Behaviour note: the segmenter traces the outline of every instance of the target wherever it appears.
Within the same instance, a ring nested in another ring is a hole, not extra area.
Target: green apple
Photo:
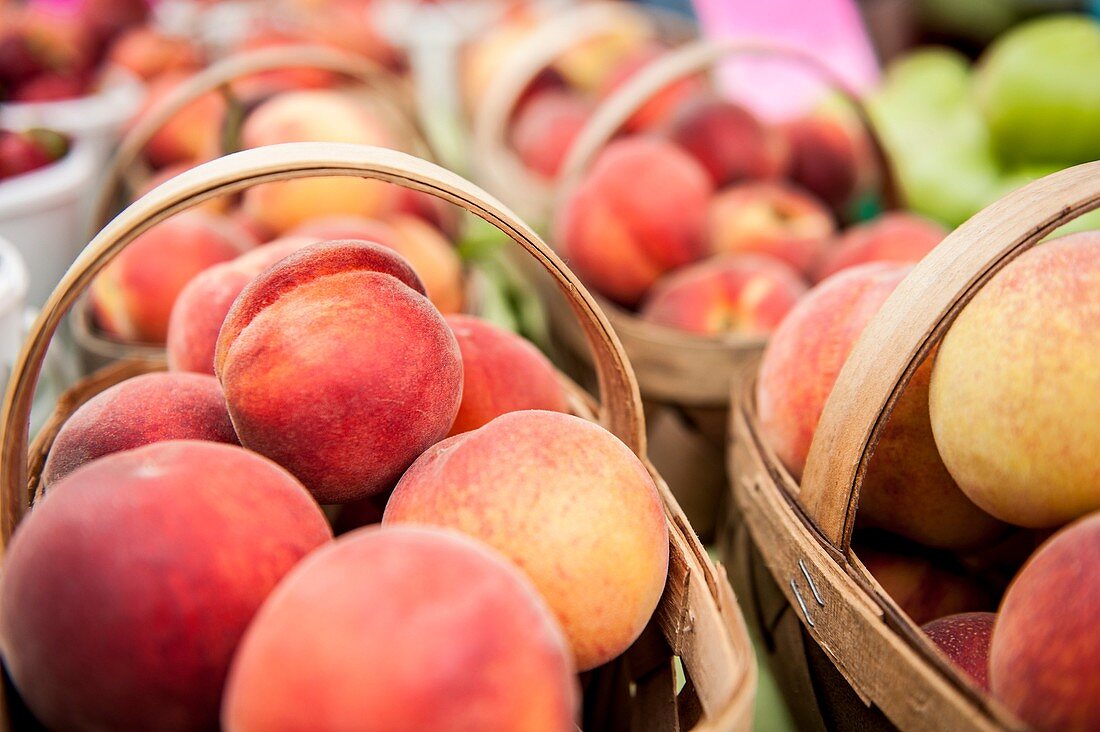
[[[1064,14],[1043,17],[1018,26],[1001,37],[990,47],[980,61],[976,81],[979,103],[989,128],[997,154],[1010,167],[1029,164],[1074,164],[1100,158],[1100,22],[1083,15]]]

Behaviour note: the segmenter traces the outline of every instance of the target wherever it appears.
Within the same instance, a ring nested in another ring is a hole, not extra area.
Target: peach
[[[172,308],[168,325],[166,344],[168,366],[171,370],[214,374],[214,356],[218,335],[223,322],[237,296],[252,279],[270,266],[294,252],[317,241],[308,237],[285,237],[249,251],[233,260],[213,266],[199,273],[181,291]]]
[[[362,529],[346,535],[314,554],[288,575],[263,606],[244,637],[230,673],[222,713],[225,732],[324,732],[367,728],[390,731],[513,730],[517,732],[565,732],[572,729],[579,696],[567,644],[554,618],[529,581],[506,559],[480,543],[454,532],[414,527]]]
[[[370,241],[394,250],[410,263],[423,284],[430,300],[443,314],[461,312],[464,298],[464,283],[461,260],[451,242],[435,227],[416,216],[405,214],[391,214],[381,221],[352,216],[325,217],[308,221],[293,230],[292,234],[315,237],[322,240],[350,239]]]
[[[600,426],[570,415],[541,411],[510,412],[473,431],[452,437],[427,450],[400,480],[387,505],[382,526],[414,523],[454,528],[482,540],[516,563],[532,580],[564,628],[579,670],[589,670],[618,656],[640,635],[655,609],[665,586],[668,558],[668,532],[660,497],[645,467],[626,446]]]
[[[457,413],[462,393],[462,358],[453,334],[427,297],[413,270],[404,260],[381,246],[360,242],[326,242],[304,248],[277,263],[247,285],[232,306],[219,333],[214,368],[223,385],[231,418],[243,445],[269,457],[293,472],[322,503],[340,503],[387,491],[420,453],[446,435]]]
[[[942,341],[932,376],[930,407],[936,443],[949,471],[969,498],[997,518],[1026,527],[1053,527],[1100,509],[1100,423],[1095,406],[1100,403],[1100,370],[1096,369],[1100,336],[1100,231],[1084,232],[1049,241],[1015,259],[991,279],[964,308]]]
[[[672,121],[669,133],[671,138],[700,162],[710,175],[716,187],[747,180],[777,179],[785,172],[789,153],[783,137],[762,123],[749,111],[735,104],[719,99],[701,97],[682,107]]]
[[[565,391],[552,364],[537,348],[520,336],[476,317],[464,315],[449,315],[446,319],[455,335],[462,355],[464,378],[462,399],[459,410],[449,434],[453,435],[479,428],[501,415],[509,412],[533,409],[566,412],[568,407]]]
[[[851,227],[844,232],[838,243],[829,250],[813,269],[813,280],[818,282],[844,269],[860,264],[871,262],[918,262],[941,242],[948,232],[938,223],[908,212],[889,212],[881,215],[870,221]]]
[[[1096,570],[1100,563],[1100,513],[1094,513],[1064,528],[1040,548],[1016,577],[1003,598],[993,631],[990,654],[990,679],[993,696],[1035,729],[1094,730],[1100,717],[1100,635],[1096,628],[1097,609],[1100,605],[1100,579]]]
[[[686,153],[668,140],[652,137],[634,137],[612,142],[600,153],[581,183],[570,193],[560,213],[557,228],[560,245],[571,267],[600,293],[623,305],[635,305],[664,272],[692,263],[707,254],[703,234],[712,185],[704,169]]]
[[[200,272],[216,264],[235,258],[250,246],[249,237],[227,218],[200,211],[185,211],[155,226],[139,236],[110,263],[94,280],[90,288],[90,303],[98,325],[108,333],[125,340],[164,344],[167,336],[168,322],[174,302],[187,283]]]
[[[109,454],[168,440],[201,440],[237,444],[238,440],[232,426],[220,386],[211,375],[157,372],[136,376],[116,384],[93,397],[73,413],[60,429],[53,443],[42,473],[43,484],[50,485],[86,463]]]
[[[835,210],[841,210],[849,204],[874,174],[871,149],[865,133],[854,118],[820,114],[788,123],[784,129],[790,151],[789,178],[812,193]]]
[[[255,612],[282,576],[308,552],[332,538],[323,514],[301,485],[277,465],[239,447],[199,441],[166,441],[103,457],[60,479],[20,524],[7,551],[0,583],[0,646],[13,682],[35,715],[50,729],[195,730],[216,728],[222,690],[234,650]]]
[[[988,667],[991,636],[996,615],[989,612],[973,612],[950,615],[940,618],[924,625],[922,629],[936,646],[967,676],[981,689],[989,691]]]
[[[711,249],[716,253],[752,253],[769,255],[784,261],[806,275],[815,261],[825,253],[836,226],[829,211],[813,197],[787,183],[773,182],[741,183],[724,189],[711,200],[707,214],[707,235]]]
[[[770,257],[748,254],[717,257],[686,267],[662,278],[651,290],[640,311],[641,319],[670,327],[710,335],[729,333],[766,334],[774,330],[807,288],[799,273],[781,261]]]
[[[192,164],[208,160],[218,156],[222,148],[221,136],[226,112],[226,103],[224,97],[215,91],[199,97],[172,116],[149,140],[144,150],[145,156],[152,166],[160,167],[176,163]],[[165,73],[150,83],[146,98],[136,120],[147,114],[157,105],[177,86],[189,77],[185,72]]]
[[[919,626],[943,617],[963,613],[992,610],[995,605],[995,599],[990,591],[960,569],[919,554],[861,547],[855,552],[871,574],[898,606]]]
[[[843,364],[866,324],[911,268],[908,264],[874,263],[851,268],[821,283],[796,305],[774,333],[763,356],[755,391],[762,435],[796,479],[801,478],[811,441],[830,391]],[[859,519],[864,525],[882,528],[930,546],[959,549],[975,547],[995,539],[1005,527],[972,503],[952,480],[937,451],[930,424],[928,399],[931,359],[925,359],[897,403],[868,466],[860,496]]]
[[[510,132],[511,142],[519,158],[528,169],[547,179],[555,179],[566,156],[591,114],[591,105],[575,93],[564,90],[552,89],[538,93],[516,113]]]
[[[128,70],[147,82],[167,73],[191,73],[204,66],[204,54],[194,41],[185,37],[169,35],[151,26],[132,27],[117,38],[109,50],[108,57],[111,62]]]
[[[706,96],[709,90],[703,76],[691,76],[673,82],[646,100],[631,116],[624,125],[625,131],[636,133],[653,131],[669,124],[679,109],[688,104],[694,99]],[[635,75],[666,52],[666,48],[656,44],[648,44],[638,49],[621,60],[606,75],[600,91],[601,98],[606,99]]]
[[[250,148],[279,143],[312,141],[352,143],[393,147],[394,140],[382,121],[366,103],[344,93],[326,90],[284,92],[261,104],[246,119],[241,132],[243,147]],[[278,234],[286,232],[309,219],[329,215],[357,215],[370,217],[384,210],[391,192],[387,184],[380,181],[349,177],[321,177],[268,183],[250,188],[244,193],[243,208],[264,226]]]

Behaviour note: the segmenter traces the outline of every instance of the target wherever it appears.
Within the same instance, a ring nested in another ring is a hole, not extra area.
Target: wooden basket
[[[732,415],[731,488],[743,525],[723,546],[738,559],[737,578],[751,618],[760,626],[780,677],[805,728],[858,729],[895,727],[906,730],[986,730],[1023,728],[1017,720],[967,682],[883,590],[850,548],[862,477],[891,410],[913,374],[961,310],[996,272],[1065,222],[1100,206],[1100,161],[1062,171],[1017,190],[983,210],[951,234],[906,277],[867,326],[839,374],[814,436],[801,485],[796,483],[761,438],[750,382],[738,386]]]
[[[649,322],[597,295],[597,301],[619,336],[635,369],[643,396],[648,400],[653,427],[662,431],[653,438],[662,446],[679,445],[654,454],[654,463],[668,475],[674,492],[703,536],[711,536],[722,510],[722,497],[726,492],[725,447],[730,385],[754,374],[767,338],[741,334],[707,336]],[[673,83],[710,70],[724,59],[739,56],[769,56],[791,61],[820,77],[846,99],[866,130],[880,172],[884,200],[890,208],[899,206],[895,179],[873,127],[855,92],[812,57],[793,48],[739,42],[703,40],[672,50],[639,72],[604,102],[578,136],[563,165],[556,202],[559,209],[602,149],[650,98]],[[556,339],[571,353],[586,355],[582,334],[569,314],[568,305],[545,278],[535,275],[533,279],[540,284]]]
[[[506,61],[502,69],[491,80],[472,119],[474,153],[472,160],[476,177],[489,190],[530,221],[540,226],[553,209],[554,183],[529,170],[518,157],[508,140],[508,131],[512,117],[525,90],[538,75],[572,48],[630,27],[647,28],[654,37],[680,44],[696,36],[694,25],[683,16],[661,9],[605,0],[576,6],[539,25]]]
[[[324,46],[310,45],[285,45],[245,52],[230,56],[193,75],[170,92],[126,133],[104,175],[92,218],[94,230],[101,228],[128,202],[151,173],[141,160],[142,152],[153,136],[178,113],[203,95],[213,92],[223,94],[232,109],[237,102],[230,87],[233,82],[259,73],[288,69],[313,69],[329,71],[376,93],[372,95],[389,125],[411,144],[411,151],[424,158],[434,159],[431,148],[412,109],[409,91],[385,67],[358,55]],[[71,322],[74,339],[93,361],[134,359],[165,361],[165,345],[122,340],[97,328],[89,301],[84,297],[74,307]]]
[[[243,151],[203,164],[157,187],[121,213],[94,238],[62,280],[42,310],[16,363],[0,416],[0,537],[6,545],[14,528],[27,509],[54,431],[45,431],[28,455],[28,417],[45,350],[63,317],[99,272],[135,237],[170,216],[215,196],[230,194],[261,183],[314,176],[355,176],[380,180],[427,192],[461,207],[497,227],[545,268],[568,296],[593,349],[602,399],[592,414],[647,463],[644,419],[633,373],[617,339],[601,311],[579,281],[529,227],[489,195],[458,176],[428,162],[397,151],[365,146],[327,143],[293,143]],[[748,730],[757,672],[744,623],[723,570],[711,563],[660,476],[649,468],[664,503],[670,534],[670,568],[666,588],[649,628],[624,656],[584,676],[586,728],[604,730]],[[70,413],[78,402],[123,376],[149,367],[129,364],[87,383],[59,406],[59,412]],[[682,689],[676,684],[678,662],[687,680]],[[573,400],[579,411],[585,413],[584,400]]]

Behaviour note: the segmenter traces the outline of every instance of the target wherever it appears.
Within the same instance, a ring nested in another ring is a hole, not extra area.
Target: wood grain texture
[[[815,526],[840,552],[848,552],[864,472],[886,421],[913,373],[975,293],[1007,264],[1063,224],[1100,206],[1100,162],[1092,162],[1061,171],[1017,189],[964,222],[912,270],[869,322],[841,370],[825,406],[808,455],[799,499]]]

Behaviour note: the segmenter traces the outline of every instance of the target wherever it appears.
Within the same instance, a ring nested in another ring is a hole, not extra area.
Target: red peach
[[[473,316],[449,315],[446,319],[456,338],[462,355],[464,378],[462,400],[449,436],[477,429],[505,413],[528,409],[566,412],[568,408],[565,391],[552,364],[539,350],[520,336]]]
[[[644,102],[627,121],[623,128],[628,132],[644,132],[653,131],[668,124],[677,111],[692,100],[707,95],[708,88],[703,76],[691,76],[671,83]],[[602,86],[600,96],[605,99],[640,71],[663,55],[668,49],[655,44],[649,44],[632,53],[619,62],[607,75]]]
[[[924,625],[922,629],[939,649],[981,689],[989,691],[988,667],[991,636],[996,615],[989,612],[973,612],[956,614],[940,618]]]
[[[889,212],[881,215],[873,220],[851,227],[844,232],[837,245],[830,248],[814,269],[814,281],[818,282],[846,268],[870,262],[918,262],[942,241],[948,232],[940,224],[908,212]]]
[[[778,182],[741,183],[725,189],[712,199],[708,211],[707,233],[711,249],[716,253],[748,253],[765,254],[783,260],[804,274],[808,274],[812,266],[825,251],[835,230],[833,219],[828,210],[815,199],[797,188]]]
[[[202,68],[204,61],[204,53],[192,40],[181,36],[170,36],[148,25],[129,29],[116,39],[108,53],[108,57],[111,62],[130,71],[147,82],[167,73],[190,73]]]
[[[387,248],[363,242],[327,242],[306,247],[277,263],[247,285],[235,302],[222,325],[215,356],[215,369],[225,391],[229,411],[242,444],[275,460],[300,478],[322,503],[343,502],[387,491],[419,454],[447,434],[457,412],[462,392],[461,353],[446,322],[423,294],[423,288],[410,266]]]
[[[779,178],[786,170],[789,152],[783,137],[764,125],[748,110],[724,100],[699,97],[691,104],[683,106],[671,123],[670,136],[706,168],[716,186],[721,187],[736,182]]]
[[[177,163],[193,164],[212,159],[220,154],[222,147],[221,135],[226,111],[226,104],[223,96],[215,92],[210,92],[199,97],[172,116],[164,125],[151,136],[144,150],[145,157],[155,168]],[[177,86],[187,79],[189,75],[182,73],[166,73],[150,83],[145,101],[135,120],[149,114]]]
[[[401,527],[357,530],[312,555],[287,576],[261,609],[244,638],[231,670],[221,716],[225,732],[331,732],[366,728],[396,732],[494,730],[525,732],[565,732],[572,729],[579,696],[568,648],[555,619],[528,580],[500,555],[466,536],[436,529]]]
[[[635,305],[662,273],[701,259],[707,253],[703,236],[707,206],[713,188],[704,169],[676,145],[661,138],[639,136],[612,142],[598,156],[589,172],[568,198],[559,216],[557,231],[563,253],[576,272],[602,294],[624,305]]]
[[[513,121],[510,133],[512,144],[518,156],[528,169],[547,179],[555,179],[566,155],[591,114],[591,106],[584,99],[569,91],[552,89],[539,93],[517,112]]]
[[[992,610],[996,602],[990,591],[962,571],[918,554],[860,547],[855,553],[871,574],[898,606],[919,626],[943,617],[963,613]]]
[[[216,728],[223,687],[234,651],[257,609],[283,575],[307,553],[332,538],[321,509],[293,477],[271,462],[238,447],[209,442],[168,441],[109,455],[86,465],[55,483],[19,526],[6,553],[0,584],[0,642],[6,667],[30,709],[49,729],[195,730]]]
[[[799,273],[781,261],[770,257],[745,254],[716,257],[681,269],[661,279],[650,292],[640,311],[640,318],[666,326],[711,335],[730,333],[765,334],[772,332],[808,288]]]
[[[835,210],[842,210],[875,173],[870,146],[865,133],[856,120],[831,116],[818,115],[797,120],[788,124],[784,129],[790,150],[789,177],[796,183],[812,193]]]
[[[993,631],[990,655],[990,678],[993,695],[1034,729],[1095,730],[1100,716],[1100,634],[1096,629],[1097,609],[1100,605],[1100,577],[1096,571],[1100,564],[1100,513],[1093,513],[1061,530],[1040,548],[1019,573],[1004,596]]]

